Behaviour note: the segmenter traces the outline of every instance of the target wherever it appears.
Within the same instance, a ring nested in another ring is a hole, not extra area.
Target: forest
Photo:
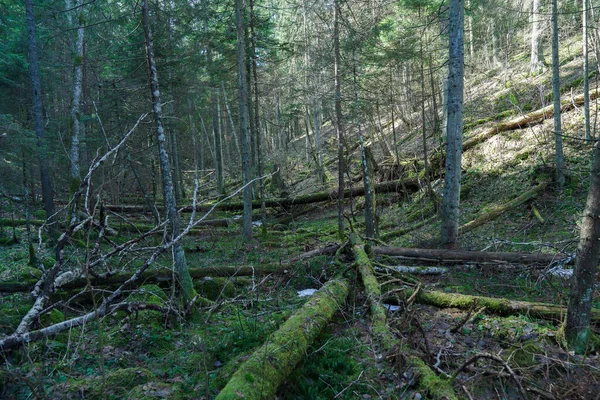
[[[599,138],[600,2],[587,0],[0,0],[0,398],[5,399],[530,399],[600,399],[600,142]]]

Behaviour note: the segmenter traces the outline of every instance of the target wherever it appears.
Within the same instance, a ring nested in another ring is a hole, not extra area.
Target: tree
[[[79,186],[80,182],[79,147],[80,139],[82,132],[82,127],[80,109],[82,99],[83,81],[84,55],[84,31],[83,0],[76,0],[75,5],[76,18],[77,22],[76,37],[74,48],[73,88],[72,103],[70,112],[72,124],[72,130],[70,156],[70,162],[71,164],[70,171],[71,182],[70,189],[71,196]],[[69,27],[73,26],[70,8],[71,0],[66,0],[68,21],[69,21]]]
[[[447,107],[448,111],[446,132],[447,133],[445,175],[442,209],[442,243],[449,248],[458,247],[458,234],[461,174],[462,146],[464,70],[464,0],[451,0],[450,4],[449,35],[449,65]]]
[[[542,70],[544,63],[543,49],[541,39],[541,23],[540,25],[541,16],[540,12],[542,0],[532,0],[531,25],[531,48],[530,67],[530,71],[532,74],[540,72]]]
[[[244,187],[243,196],[244,205],[243,218],[243,234],[244,240],[249,241],[252,239],[252,188],[250,184],[252,177],[250,161],[250,154],[251,148],[249,126],[248,99],[248,86],[246,64],[246,55],[245,28],[243,18],[242,0],[236,0],[236,22],[237,44],[238,81],[239,97],[240,123],[240,131],[242,143],[242,170]]]
[[[333,7],[334,16],[333,20],[334,28],[333,36],[334,46],[334,69],[335,91],[335,120],[337,141],[338,157],[338,234],[341,240],[345,237],[344,228],[344,208],[343,204],[344,190],[344,171],[345,167],[343,139],[344,135],[343,116],[341,102],[341,86],[340,65],[341,59],[340,52],[339,17],[340,9],[339,0],[334,0]]]
[[[26,0],[25,4],[26,8],[26,18],[28,38],[29,60],[30,77],[31,81],[33,105],[33,115],[39,155],[40,173],[42,196],[44,207],[50,226],[50,231],[53,237],[57,235],[56,229],[53,225],[55,218],[55,209],[53,197],[53,191],[45,140],[45,131],[43,117],[43,110],[39,66],[38,61],[37,42],[33,0]]]
[[[588,32],[589,0],[583,0],[582,22],[583,40],[582,39],[583,47],[583,81],[584,85],[583,89],[584,93],[584,118],[585,140],[591,140],[590,125],[589,95],[589,84],[588,41]]]
[[[165,204],[168,221],[168,227],[169,239],[172,240],[180,235],[180,223],[176,203],[172,177],[166,143],[166,137],[164,127],[162,121],[162,108],[160,96],[159,83],[153,48],[152,34],[151,30],[148,4],[147,0],[143,0],[141,4],[142,12],[142,24],[144,29],[146,52],[148,64],[150,85],[152,100],[153,112],[156,128],[156,133]],[[189,302],[193,300],[196,295],[186,262],[184,250],[180,240],[173,245],[173,252],[178,279],[182,297],[185,302]]]
[[[562,140],[561,115],[560,90],[559,60],[558,23],[558,11],[557,0],[552,0],[552,73],[553,93],[554,115],[555,154],[556,180],[559,189],[563,188],[565,182],[564,171],[564,164]]]
[[[594,146],[590,177],[590,185],[580,231],[580,238],[574,272],[571,280],[568,309],[565,329],[566,339],[575,352],[583,353],[586,349],[590,334],[590,311],[592,306],[594,289],[598,272],[598,267],[600,251],[600,197],[600,142],[596,142]]]

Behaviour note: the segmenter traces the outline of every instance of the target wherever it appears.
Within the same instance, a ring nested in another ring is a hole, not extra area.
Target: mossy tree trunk
[[[293,315],[254,352],[239,368],[216,398],[217,400],[240,399],[273,399],[278,387],[304,356],[309,346],[344,303],[348,293],[348,281],[340,279],[330,281],[322,288],[299,310]]]
[[[401,346],[398,340],[394,337],[387,324],[387,314],[382,302],[380,285],[375,276],[373,266],[361,243],[359,238],[353,233],[350,237],[356,265],[360,273],[370,306],[371,316],[373,322],[372,330],[380,344],[387,352],[392,351],[395,346]],[[451,382],[436,375],[426,363],[418,357],[407,353],[407,364],[416,371],[419,378],[418,387],[422,390],[428,392],[429,398],[449,400],[457,399],[452,386]]]

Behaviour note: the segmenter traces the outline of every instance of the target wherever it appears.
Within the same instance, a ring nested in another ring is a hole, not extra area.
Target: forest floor
[[[319,289],[344,266],[353,287],[344,305],[308,349],[302,361],[278,388],[277,399],[420,399],[434,396],[419,384],[420,374],[406,362],[409,355],[418,355],[440,376],[457,374],[453,387],[459,399],[522,399],[521,385],[530,399],[600,399],[600,360],[597,346],[586,355],[575,355],[565,349],[560,328],[563,319],[542,320],[526,314],[498,316],[486,309],[439,308],[388,296],[387,322],[398,344],[391,350],[383,349],[372,329],[369,301],[350,253],[323,255],[288,263],[294,256],[338,242],[335,204],[327,203],[293,207],[293,221],[255,229],[255,242],[243,244],[237,222],[228,227],[203,227],[183,240],[189,267],[216,268],[224,266],[279,266],[277,273],[196,279],[197,293],[215,302],[192,313],[184,320],[154,311],[120,312],[4,354],[0,378],[0,397],[10,399],[42,398],[63,399],[92,398],[183,398],[212,399],[218,394],[241,363],[311,297],[299,297],[300,290]],[[569,174],[562,193],[549,185],[542,193],[461,236],[461,245],[466,250],[516,251],[573,254],[577,246],[579,222],[587,192],[591,145],[579,139],[565,140],[565,153]],[[550,118],[541,123],[495,135],[464,154],[461,223],[469,222],[552,177],[553,133]],[[413,262],[385,256],[371,257],[377,266],[418,265],[447,267],[443,275],[414,275],[427,290],[567,305],[568,281],[544,273],[549,269],[507,264]],[[496,77],[494,94],[485,95],[482,87],[490,84],[490,77],[473,80],[466,110],[469,115],[466,137],[472,137],[499,122],[545,106],[545,99],[530,95],[547,84],[548,73],[533,79],[523,77],[523,84]],[[438,248],[440,229],[434,202],[421,191],[411,196],[395,193],[378,196],[381,234],[415,226],[407,233],[383,239],[388,246]],[[0,282],[28,282],[40,276],[40,271],[27,265],[29,255],[24,227],[18,226],[13,232],[20,242],[0,245]],[[57,294],[58,309],[43,316],[39,326],[46,326],[92,308],[102,298],[105,288],[98,288],[94,295],[74,299],[69,291]],[[382,161],[379,179],[398,178],[420,177],[418,172],[421,144],[418,133],[408,132],[401,158],[410,162],[397,169]],[[0,294],[0,337],[13,331],[32,303],[26,292]],[[305,161],[300,138],[289,176],[306,176],[290,189],[295,195],[336,186],[332,179],[324,187],[314,182],[314,166]],[[144,283],[129,299],[167,307],[178,307],[168,282]],[[565,135],[581,138],[581,110],[576,109],[562,116]],[[362,198],[354,198],[347,208],[348,220],[356,232],[362,232]],[[82,263],[89,249],[84,239],[66,248],[72,264]],[[22,206],[3,203],[4,218],[22,218]],[[326,160],[336,153],[331,129],[324,129]],[[151,269],[171,269],[171,256],[161,256]],[[269,210],[268,221],[278,221],[291,211]],[[49,265],[52,259],[50,249],[42,246],[37,255]],[[150,216],[128,215],[131,223],[151,223]],[[566,87],[579,94],[581,90],[567,72]],[[358,157],[354,153],[350,176],[359,175]],[[209,218],[234,218],[234,213],[219,212]],[[2,226],[1,237],[10,238],[14,229]],[[121,242],[135,235],[121,232],[113,241]],[[383,287],[401,294],[405,287],[392,284]],[[145,244],[156,247],[161,238],[147,238]],[[439,194],[442,181],[433,179],[431,185]],[[595,295],[594,307],[600,309],[600,299]],[[386,156],[378,151],[375,158],[383,161]],[[337,175],[332,163],[327,174]],[[394,278],[380,276],[380,284]],[[564,70],[569,71],[570,62],[567,56]],[[525,107],[522,98],[533,98]],[[417,172],[405,166],[417,164]],[[437,142],[430,137],[430,150]],[[474,356],[482,357],[465,366]],[[111,225],[118,230],[120,222]]]

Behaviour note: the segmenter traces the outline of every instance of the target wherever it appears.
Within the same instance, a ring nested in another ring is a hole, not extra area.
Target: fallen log
[[[502,132],[526,128],[532,126],[542,123],[546,119],[553,117],[554,113],[554,106],[550,105],[545,107],[517,117],[504,122],[499,123],[487,129],[479,134],[464,141],[462,149],[463,153],[473,148],[479,144]],[[561,112],[569,111],[584,104],[584,94],[573,97],[568,96],[561,100]],[[445,155],[439,151],[432,155],[430,162],[431,165],[442,165],[445,161]],[[600,89],[594,89],[589,92],[590,101],[600,97]]]
[[[206,277],[228,277],[241,276],[264,275],[280,271],[281,267],[277,265],[263,265],[259,267],[241,266],[229,266],[215,267],[193,268],[189,270],[190,274],[193,279],[198,279]],[[140,281],[146,283],[157,283],[171,281],[173,277],[173,271],[166,269],[160,270],[147,270],[140,276]],[[121,273],[100,278],[90,277],[90,284],[93,286],[109,286],[124,283],[131,277],[131,273]],[[8,293],[23,292],[32,290],[38,279],[19,282],[0,282],[0,292]],[[83,277],[69,282],[59,287],[62,290],[70,290],[85,287],[89,282]]]
[[[396,345],[400,345],[390,330],[387,324],[387,314],[381,298],[381,291],[379,283],[374,274],[374,268],[358,237],[353,234],[350,238],[352,245],[352,250],[355,258],[355,262],[361,275],[370,306],[373,323],[373,332],[381,344],[389,353]],[[440,377],[422,360],[418,357],[410,354],[407,350],[400,347],[407,355],[406,359],[409,366],[415,370],[419,380],[418,387],[429,394],[429,398],[436,399],[447,399],[452,400],[457,398],[450,381]]]
[[[339,307],[343,305],[348,293],[348,280],[331,280],[322,288],[301,308],[296,312],[274,333],[242,364],[216,398],[216,400],[243,399],[274,399],[277,388],[305,355],[308,347],[331,319]]]
[[[416,302],[423,304],[430,305],[442,308],[448,308],[471,309],[475,307],[485,307],[488,312],[499,315],[504,316],[519,314],[524,314],[543,319],[555,321],[561,324],[565,317],[567,309],[553,304],[530,302],[480,296],[476,296],[427,290],[420,290],[416,296]],[[600,309],[591,309],[591,316],[592,321],[600,321]],[[409,297],[415,292],[411,289],[406,289],[405,296]]]
[[[500,263],[523,264],[543,264],[548,265],[552,263],[562,262],[566,264],[572,264],[574,260],[566,255],[562,254],[529,253],[519,252],[495,252],[473,251],[442,249],[399,248],[375,246],[373,249],[374,254],[400,257],[410,259],[425,261],[430,261],[452,263]]]
[[[265,207],[284,207],[336,200],[338,197],[337,189],[331,191],[327,191],[301,196],[265,200]],[[397,180],[380,183],[375,186],[375,193],[407,192],[412,193],[418,191],[420,187],[417,180]],[[116,212],[140,212],[149,211],[146,207],[138,205],[106,205],[105,209]],[[218,204],[215,208],[216,210],[231,211],[236,211],[243,210],[243,202],[235,201],[237,202],[225,202]],[[344,190],[344,198],[364,196],[365,191],[363,187],[358,187]],[[196,212],[202,212],[210,210],[216,203],[211,202],[197,205]],[[181,212],[192,212],[192,206],[187,206],[180,209]],[[261,206],[260,201],[253,201],[253,208],[258,210]]]
[[[290,258],[287,263],[290,264],[309,258],[321,255],[332,255],[336,253],[340,246],[336,244],[332,244],[324,247],[309,251],[294,257]]]
[[[544,191],[549,184],[549,181],[546,181],[523,193],[517,197],[502,205],[495,207],[490,211],[459,227],[459,234],[464,234],[471,231],[480,226],[484,225],[484,224],[493,220],[504,213],[513,209],[528,201]]]
[[[434,215],[421,221],[405,228],[385,233],[381,237],[382,240],[389,240],[398,237],[402,236],[413,231],[421,228],[429,223],[433,223],[437,219],[438,215]]]
[[[490,128],[478,135],[463,142],[463,151],[469,150],[478,144],[501,132],[525,128],[542,122],[546,119],[553,117],[554,113],[554,105],[549,106],[533,111],[529,113],[498,124]],[[569,111],[584,104],[584,94],[573,97],[568,96],[561,100],[561,112]],[[589,92],[590,101],[600,97],[600,90],[596,89]]]

